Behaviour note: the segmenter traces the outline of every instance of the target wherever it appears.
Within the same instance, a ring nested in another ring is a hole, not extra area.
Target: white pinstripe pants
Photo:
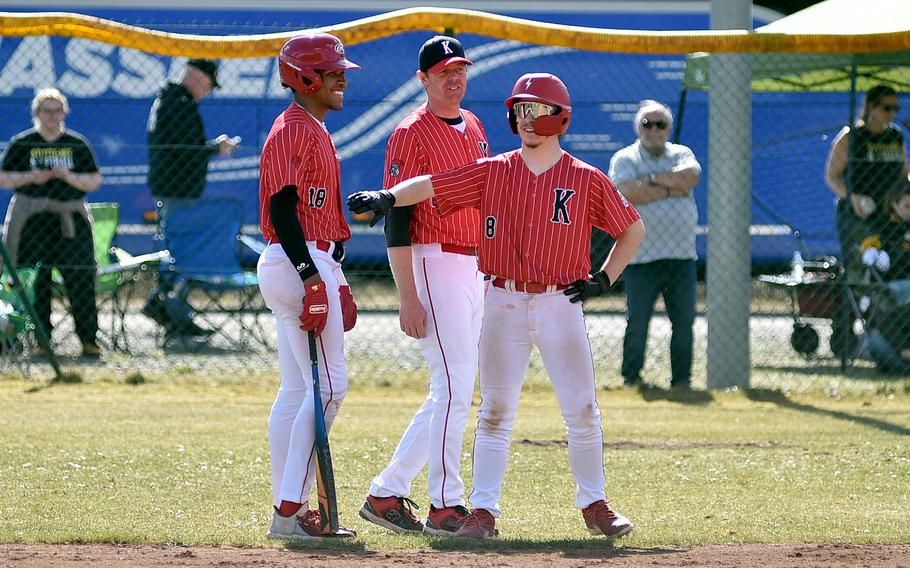
[[[428,491],[433,505],[438,508],[465,505],[464,484],[460,472],[463,437],[470,411],[477,369],[478,343],[483,305],[483,277],[478,271],[475,257],[452,253],[443,253],[437,245],[412,245],[413,268],[419,297],[428,315],[427,336],[418,342],[430,370],[430,387],[428,396],[405,431],[387,468],[373,479],[369,494],[379,497],[410,495],[412,481],[428,462]]]

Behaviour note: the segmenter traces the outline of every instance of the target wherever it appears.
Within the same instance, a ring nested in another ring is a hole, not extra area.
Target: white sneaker
[[[296,514],[286,517],[278,514],[278,510],[274,510],[271,526],[267,534],[268,538],[276,539],[297,540],[310,540],[318,538],[320,536],[313,535],[306,531],[299,521]]]

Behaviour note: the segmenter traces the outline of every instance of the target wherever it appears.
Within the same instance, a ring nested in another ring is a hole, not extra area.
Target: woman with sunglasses
[[[853,126],[844,126],[834,140],[827,160],[825,180],[829,188],[837,195],[836,222],[843,255],[849,269],[858,265],[854,262],[860,241],[866,234],[879,231],[887,221],[889,213],[883,206],[885,195],[900,179],[906,179],[908,172],[908,159],[902,132],[893,122],[900,107],[895,89],[886,85],[876,85],[866,93],[861,116]]]
[[[59,270],[70,303],[77,334],[82,344],[82,356],[92,358],[100,357],[100,350],[96,342],[98,319],[95,295],[95,279],[96,271],[91,216],[85,201],[86,194],[98,190],[102,180],[92,148],[83,136],[65,127],[64,120],[70,111],[67,99],[58,89],[49,88],[38,91],[31,104],[34,127],[14,136],[4,154],[0,171],[0,188],[16,190],[7,211],[4,229],[4,241],[16,266],[40,266],[35,283],[35,307],[40,321],[49,337],[51,329],[52,266]],[[39,347],[37,355],[44,355]]]

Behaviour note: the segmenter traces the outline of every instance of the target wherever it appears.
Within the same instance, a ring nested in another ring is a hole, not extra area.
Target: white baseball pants
[[[281,383],[271,410],[268,427],[272,469],[273,500],[276,507],[284,500],[303,503],[308,502],[315,475],[315,411],[308,334],[300,329],[299,316],[303,308],[305,288],[298,274],[280,244],[269,244],[260,256],[257,268],[260,290],[267,305],[276,318]],[[324,252],[308,243],[309,251],[326,287],[329,304],[328,325],[316,340],[321,397],[327,431],[331,426],[349,386],[343,351],[343,326],[338,287],[343,278],[340,264],[331,257],[331,250]]]
[[[523,381],[528,367],[532,345],[537,347],[556,393],[567,432],[569,462],[576,484],[576,507],[583,508],[596,501],[606,499],[601,418],[596,398],[592,355],[581,304],[572,304],[562,291],[539,294],[513,292],[490,286],[486,295],[480,343],[480,386],[481,398],[473,457],[473,490],[469,498],[473,508],[485,508],[495,517],[501,516],[500,499],[508,458],[513,425]]]

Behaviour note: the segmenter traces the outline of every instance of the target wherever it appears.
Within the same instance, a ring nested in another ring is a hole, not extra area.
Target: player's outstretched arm
[[[349,196],[347,203],[349,210],[355,213],[373,212],[374,216],[370,223],[371,227],[377,224],[379,220],[387,214],[392,207],[400,207],[414,204],[434,196],[433,186],[429,174],[409,179],[398,184],[389,190],[356,192]]]

